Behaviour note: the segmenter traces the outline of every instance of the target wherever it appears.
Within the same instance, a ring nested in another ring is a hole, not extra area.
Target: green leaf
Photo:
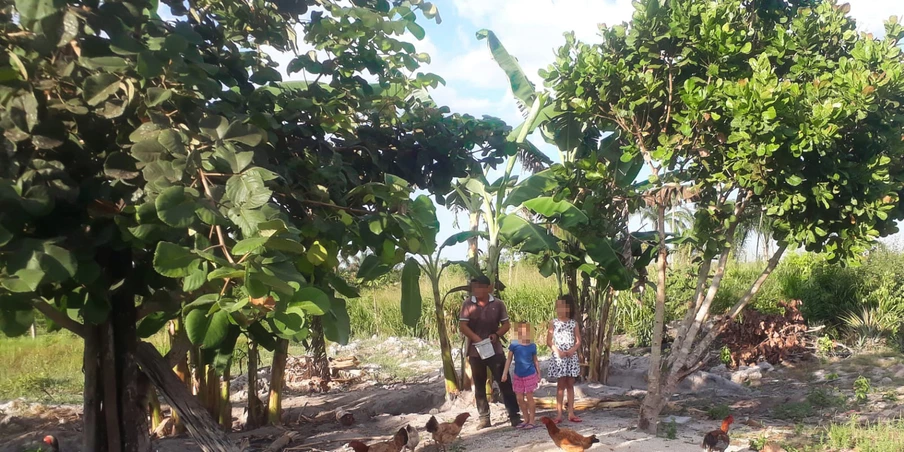
[[[584,243],[588,256],[596,262],[598,266],[608,278],[613,289],[618,290],[626,290],[630,288],[632,283],[630,274],[623,264],[621,263],[620,256],[614,249],[610,240],[599,238],[590,238],[581,241]]]
[[[297,291],[292,298],[289,304],[290,307],[300,308],[305,312],[311,315],[323,315],[329,312],[331,306],[330,299],[322,290],[314,287],[304,287]]]
[[[554,190],[558,188],[558,182],[555,177],[556,168],[550,168],[536,173],[520,182],[509,194],[504,202],[504,206],[519,206],[525,202],[550,193]]]
[[[162,329],[166,325],[168,321],[176,317],[176,314],[159,311],[150,314],[140,320],[136,327],[136,332],[139,338],[145,339],[154,335]]]
[[[32,310],[14,310],[0,309],[0,329],[7,337],[15,337],[26,333],[30,328],[34,321]]]
[[[186,190],[183,186],[174,186],[164,190],[155,200],[158,218],[166,224],[173,227],[180,228],[188,228],[193,224],[196,217],[195,212],[198,206],[194,198],[186,195],[192,193],[193,189]]]
[[[316,266],[320,265],[327,261],[329,254],[325,246],[322,245],[319,241],[315,241],[310,247],[307,252],[306,255],[307,260],[312,264]]]
[[[238,142],[253,147],[259,145],[264,138],[261,132],[257,127],[236,121],[230,124],[222,136],[223,141],[227,141]]]
[[[147,90],[147,96],[146,105],[149,107],[154,107],[170,99],[173,93],[172,90],[162,88],[152,87]]]
[[[556,217],[560,219],[559,224],[566,229],[585,223],[589,220],[585,213],[569,202],[564,200],[557,201],[552,197],[538,197],[524,202],[523,205],[539,214],[548,218],[552,218]]]
[[[16,10],[19,14],[21,22],[26,28],[31,29],[35,26],[38,21],[54,14],[64,7],[67,4],[61,0],[15,0],[15,6]]]
[[[13,234],[8,230],[1,225],[0,226],[0,247],[7,244],[13,238]]]
[[[371,254],[366,256],[360,265],[356,277],[366,282],[368,281],[372,281],[389,272],[393,268],[389,265],[383,264],[378,256],[373,254]]]
[[[117,151],[109,154],[106,159],[104,165],[104,174],[112,178],[128,180],[136,178],[141,174],[136,168],[136,160],[126,153]]]
[[[483,273],[476,267],[470,262],[466,261],[449,261],[444,264],[444,266],[459,266],[463,268],[468,274],[468,275],[473,277],[477,276],[481,276]]]
[[[45,273],[43,271],[36,269],[21,269],[16,272],[12,278],[5,278],[0,280],[0,284],[11,292],[18,293],[26,293],[36,291],[45,277]]]
[[[341,276],[331,273],[327,275],[327,280],[332,287],[341,295],[348,298],[359,298],[360,296],[358,290],[347,282]]]
[[[423,40],[426,35],[425,30],[419,25],[413,21],[409,21],[406,25],[407,30],[412,33],[413,36],[419,40]]]
[[[230,367],[234,353],[237,340],[241,333],[241,328],[236,325],[229,324],[227,327],[227,332],[217,347],[217,352],[213,362],[215,368],[218,374],[222,375],[226,369]]]
[[[443,248],[451,246],[465,242],[474,237],[482,237],[486,238],[487,234],[482,231],[465,231],[454,234],[446,239],[440,247]]]
[[[85,80],[83,88],[83,97],[88,105],[95,106],[103,102],[119,90],[120,79],[116,75],[105,73],[91,76]]]
[[[209,317],[203,309],[195,309],[186,314],[184,324],[186,333],[192,344],[201,346],[201,348],[208,349],[216,348],[226,336],[229,328],[229,315],[226,311],[219,310]]]
[[[296,254],[305,254],[305,249],[303,245],[297,241],[283,238],[270,238],[266,244],[266,248],[274,250],[283,251]]]
[[[217,279],[226,279],[243,278],[245,275],[245,271],[242,269],[237,269],[229,267],[221,267],[212,271],[207,275],[207,279],[210,281]]]
[[[553,252],[559,251],[558,240],[545,229],[535,224],[529,223],[525,219],[513,214],[503,216],[500,222],[500,235],[508,241],[514,246],[519,246],[522,252],[530,253]]]
[[[792,186],[798,186],[803,182],[802,178],[796,175],[790,175],[786,180],[787,183]]]
[[[511,56],[493,32],[486,29],[482,29],[477,32],[477,39],[481,40],[486,39],[493,58],[506,74],[509,79],[512,91],[515,97],[524,107],[528,107],[532,105],[536,97],[536,88],[530,80],[515,58]]]
[[[267,237],[253,237],[251,238],[243,239],[235,244],[232,249],[232,253],[238,256],[247,254],[255,251],[264,246],[268,239]]]
[[[240,175],[235,175],[229,178],[226,185],[226,195],[238,208],[245,209],[254,209],[265,205],[270,199],[272,195],[272,191],[266,188],[262,179],[259,174],[247,171]]]
[[[207,282],[208,268],[208,263],[205,261],[201,261],[199,265],[192,270],[190,274],[183,279],[183,284],[182,291],[188,293],[197,290],[203,286],[203,284]]]
[[[324,328],[324,334],[328,340],[343,345],[348,343],[350,332],[350,321],[346,306],[345,300],[338,298],[331,299],[331,311],[326,315],[322,316],[322,320]]]
[[[159,242],[156,248],[153,260],[154,269],[159,273],[164,276],[175,278],[185,277],[190,275],[193,269],[197,268],[197,261],[201,260],[187,248],[168,242]]]
[[[419,283],[420,275],[420,266],[414,258],[409,258],[405,263],[402,271],[401,280],[401,309],[404,324],[412,328],[416,327],[420,318],[422,309],[422,300]]]
[[[78,262],[70,251],[55,245],[44,243],[44,255],[41,260],[41,267],[52,281],[63,282],[75,276],[78,268]]]

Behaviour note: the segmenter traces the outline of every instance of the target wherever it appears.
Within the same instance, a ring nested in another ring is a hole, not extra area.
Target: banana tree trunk
[[[325,337],[322,323],[319,317],[314,317],[312,321],[311,332],[311,348],[310,353],[312,358],[311,362],[313,367],[311,373],[325,381],[330,381],[331,377],[328,358],[327,358]]]
[[[229,432],[232,430],[232,408],[230,398],[230,392],[229,388],[230,384],[230,375],[231,371],[228,365],[223,372],[222,382],[220,382],[219,401],[219,422],[224,431]]]
[[[148,401],[151,425],[150,426],[151,431],[156,431],[158,427],[163,421],[163,417],[160,402],[155,388],[149,386],[148,391]]]
[[[469,261],[475,268],[479,268],[479,252],[478,254],[479,237],[476,235],[468,239],[468,251],[467,256]],[[479,232],[480,222],[480,209],[469,211],[469,230],[475,233]]]
[[[248,381],[247,418],[245,428],[247,430],[255,429],[263,425],[266,421],[266,415],[263,403],[258,395],[258,383],[257,379],[259,364],[259,356],[257,343],[249,339],[248,366]]]
[[[268,406],[268,423],[272,425],[280,425],[282,421],[282,411],[281,407],[282,395],[284,387],[288,345],[288,340],[280,338],[277,342],[276,348],[274,352],[271,368],[271,373],[270,390]]]
[[[452,356],[451,344],[448,335],[440,290],[438,277],[430,276],[434,299],[436,323],[440,343],[446,394],[447,399],[450,400],[460,392],[457,379]]]

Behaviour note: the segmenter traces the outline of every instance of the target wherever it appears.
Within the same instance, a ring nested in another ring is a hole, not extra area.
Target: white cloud
[[[904,20],[904,3],[899,0],[847,0],[851,7],[850,15],[854,17],[857,22],[858,30],[869,32],[879,36],[884,35],[884,23],[891,15],[897,15],[899,19]]]

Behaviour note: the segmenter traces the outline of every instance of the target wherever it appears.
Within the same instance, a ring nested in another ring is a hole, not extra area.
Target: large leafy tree
[[[616,130],[622,161],[643,161],[651,175],[637,184],[648,204],[657,209],[658,255],[656,312],[648,395],[641,406],[640,428],[655,432],[658,414],[678,383],[702,364],[713,341],[752,299],[788,247],[802,246],[839,262],[857,258],[877,237],[896,232],[895,221],[901,218],[902,101],[904,97],[904,57],[899,46],[904,30],[894,19],[887,23],[884,39],[857,33],[854,21],[846,15],[849,8],[827,0],[809,8],[783,2],[645,0],[637,2],[631,23],[601,28],[602,42],[595,44],[580,43],[569,35],[546,79],[556,90],[556,104],[596,128]],[[700,256],[697,287],[670,353],[664,358],[661,353],[668,267],[665,222],[668,209],[690,200],[695,204],[695,223],[690,238]],[[778,246],[749,290],[726,312],[710,312],[741,220],[754,207],[763,209]]]
[[[226,369],[237,337],[242,333],[265,346],[306,339],[315,316],[330,340],[347,341],[349,326],[343,298],[356,293],[335,274],[339,258],[369,248],[399,263],[404,255],[372,221],[399,205],[390,197],[354,189],[396,175],[441,197],[473,162],[472,149],[505,137],[504,124],[455,115],[424,100],[423,91],[443,80],[416,70],[428,57],[400,38],[403,33],[424,37],[414,12],[433,18],[437,13],[433,4],[418,2],[355,1],[351,5],[329,1],[278,2],[167,2],[172,18],[161,20],[155,1],[65,3],[57,0],[0,1],[4,55],[0,60],[0,265],[0,324],[7,335],[22,334],[37,308],[56,326],[71,330],[85,339],[85,450],[147,450],[148,442],[138,364],[179,410],[189,429],[207,450],[227,448],[221,438],[202,438],[212,423],[192,421],[199,413],[174,390],[173,358],[166,363],[140,337],[156,333],[170,318],[184,317],[184,331],[200,356],[198,364]],[[302,72],[307,83],[284,82],[265,51],[304,51],[289,64],[289,72]],[[298,31],[303,31],[304,48],[297,49]]]

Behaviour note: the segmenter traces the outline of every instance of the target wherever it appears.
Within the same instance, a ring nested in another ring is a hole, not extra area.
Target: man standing
[[[510,328],[510,321],[504,303],[491,294],[489,277],[480,276],[471,279],[471,298],[464,301],[460,315],[460,332],[469,339],[468,357],[472,372],[476,402],[479,414],[478,429],[490,427],[489,404],[486,391],[487,369],[491,372],[502,393],[512,427],[522,423],[517,400],[511,384],[511,380],[501,381],[506,361],[500,339]],[[486,359],[481,358],[474,344],[488,338],[492,341],[494,351],[494,355]]]

